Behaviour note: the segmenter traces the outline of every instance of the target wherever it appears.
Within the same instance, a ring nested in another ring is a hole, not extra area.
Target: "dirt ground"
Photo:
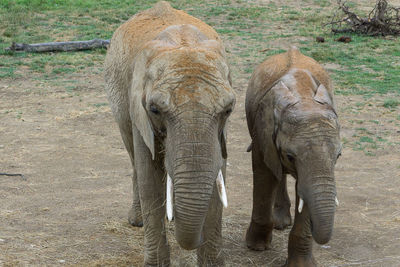
[[[38,81],[33,77],[0,80],[0,172],[21,173],[25,177],[11,176],[0,176],[0,266],[53,266],[57,265],[96,266],[141,266],[143,262],[143,229],[129,226],[127,219],[127,213],[131,203],[131,170],[130,162],[107,103],[100,66],[93,66],[80,72],[63,75],[56,84]],[[382,108],[383,96],[377,95],[366,100],[360,96],[336,96],[342,130],[341,135],[343,140],[352,141],[356,132],[354,121],[362,121],[364,129],[375,134],[383,134],[393,145],[386,145],[369,153],[354,150],[352,146],[344,144],[344,150],[336,168],[337,188],[340,205],[337,210],[333,237],[327,245],[314,244],[314,253],[319,266],[400,266],[400,129],[398,125],[399,112]],[[284,263],[287,253],[287,241],[289,230],[275,231],[271,250],[258,252],[248,250],[244,242],[244,235],[250,220],[252,193],[252,178],[250,154],[245,152],[250,140],[247,130],[244,109],[244,98],[249,74],[241,72],[242,63],[233,62],[232,67],[234,74],[233,81],[237,96],[237,104],[229,123],[227,192],[229,207],[223,211],[223,225],[224,251],[227,266],[278,266]],[[195,253],[182,250],[177,245],[173,235],[173,223],[169,223],[168,228],[172,262],[174,266],[192,266],[195,261]],[[66,92],[62,84],[74,80],[78,86],[73,94]],[[293,179],[289,179],[290,197],[294,200]],[[234,40],[226,40],[227,48],[235,46]],[[368,104],[360,108],[354,104],[359,102]],[[338,67],[326,64],[326,69]]]

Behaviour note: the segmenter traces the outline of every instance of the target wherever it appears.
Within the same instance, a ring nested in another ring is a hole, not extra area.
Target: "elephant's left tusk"
[[[216,183],[220,199],[222,203],[225,208],[228,206],[227,200],[227,196],[225,188],[223,175],[221,170],[220,169],[217,177],[216,182]]]
[[[299,198],[298,212],[301,213],[303,208],[304,202],[302,198]]]
[[[336,206],[339,206],[339,202],[336,196],[335,198],[335,202]]]
[[[166,198],[166,209],[167,217],[168,221],[171,221],[173,218],[173,185],[172,180],[169,174],[167,172],[167,179]]]

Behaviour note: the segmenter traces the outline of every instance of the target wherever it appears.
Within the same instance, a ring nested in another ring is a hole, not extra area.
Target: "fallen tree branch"
[[[14,43],[8,48],[6,48],[6,51],[15,51],[36,52],[57,52],[61,51],[64,52],[69,51],[73,51],[88,50],[98,48],[106,48],[109,46],[110,40],[94,39],[89,41],[81,41],[59,42],[40,43],[34,44]]]
[[[331,22],[324,25],[324,26],[331,25],[332,32],[337,33],[359,33],[374,36],[383,35],[381,36],[390,35],[400,35],[400,8],[398,8],[388,5],[387,0],[377,0],[376,4],[367,17],[361,17],[350,10],[345,1],[337,0],[338,8],[333,17]]]
[[[5,176],[20,176],[23,180],[27,180],[23,174],[18,174],[4,173],[0,173],[0,175]]]

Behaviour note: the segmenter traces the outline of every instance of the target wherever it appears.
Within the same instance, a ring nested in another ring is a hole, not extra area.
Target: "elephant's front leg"
[[[137,175],[136,170],[137,169],[133,168],[133,175],[132,179],[133,191],[133,199],[132,206],[128,214],[128,219],[129,223],[133,226],[142,227],[143,223],[141,211],[141,207],[139,193],[137,179]]]
[[[125,146],[127,150],[131,160],[133,171],[132,181],[133,191],[133,199],[132,206],[128,214],[128,219],[129,223],[133,226],[141,227],[143,226],[143,222],[141,214],[141,208],[139,195],[137,181],[137,175],[135,167],[134,158],[134,147],[133,140],[132,125],[129,119],[124,119],[119,121],[119,126],[121,135]]]
[[[217,191],[217,185],[214,186],[213,194],[210,201],[209,210],[206,217],[203,229],[203,238],[204,242],[202,246],[197,249],[198,265],[201,266],[224,266],[224,258],[222,252],[222,235],[221,231],[222,215],[222,204]],[[222,169],[223,176],[226,177],[226,164]]]
[[[135,161],[135,167],[137,174],[137,180],[141,206],[144,229],[144,244],[145,248],[144,255],[144,266],[170,266],[169,246],[166,238],[165,225],[165,199],[164,192],[165,186],[163,181],[164,173],[159,163],[153,161],[150,152],[137,129],[133,126],[134,133]]]
[[[289,236],[288,253],[288,258],[285,267],[309,267],[316,266],[316,263],[312,254],[312,238],[310,220],[310,216],[307,204],[305,202],[300,214],[298,210],[299,198],[300,197],[296,196],[296,204],[294,225],[293,226]]]
[[[277,180],[271,171],[265,165],[262,159],[262,156],[258,155],[255,149],[252,152],[253,178],[253,206],[251,222],[246,234],[246,243],[249,248],[255,250],[265,250],[269,248],[272,240],[273,223],[272,208],[278,183]]]
[[[287,190],[287,179],[286,175],[283,175],[282,179],[279,183],[275,199],[273,218],[274,222],[274,228],[278,230],[282,230],[291,225],[292,221],[291,217],[290,210],[291,205],[289,196]]]

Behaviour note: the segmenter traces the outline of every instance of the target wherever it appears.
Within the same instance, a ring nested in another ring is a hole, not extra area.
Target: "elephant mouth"
[[[172,179],[168,173],[167,173],[166,194],[166,212],[168,221],[171,221],[173,218],[173,197],[174,187]],[[228,206],[226,190],[222,170],[220,169],[216,178],[216,184],[218,192],[219,197],[222,204],[225,208]]]
[[[299,199],[298,212],[301,213],[304,205],[304,201],[303,199],[299,197]],[[335,199],[335,204],[337,208],[339,206],[339,202],[336,196]]]

